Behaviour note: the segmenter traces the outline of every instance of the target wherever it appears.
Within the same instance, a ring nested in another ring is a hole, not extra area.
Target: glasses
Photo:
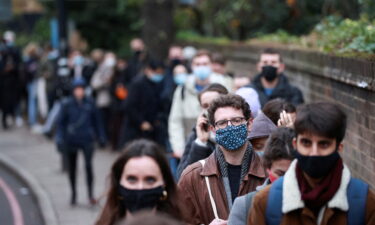
[[[216,128],[223,129],[227,127],[229,121],[232,126],[238,126],[243,124],[246,120],[244,117],[236,117],[234,118],[233,118],[229,120],[220,120],[214,123],[214,124]]]

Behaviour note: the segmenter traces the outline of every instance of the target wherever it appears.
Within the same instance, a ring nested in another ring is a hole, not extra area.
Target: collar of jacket
[[[301,193],[299,189],[298,182],[296,176],[296,170],[297,160],[295,159],[291,164],[289,168],[284,177],[283,190],[282,212],[285,214],[298,209],[304,208],[305,204],[301,198]],[[337,208],[343,211],[348,211],[349,207],[347,196],[347,188],[351,178],[350,172],[347,166],[344,163],[344,166],[341,181],[339,188],[333,198],[328,202],[327,207],[330,208]]]
[[[280,75],[279,73],[278,79],[279,79],[277,84],[274,89],[273,93],[279,90],[283,90],[287,86],[289,85],[289,81],[287,77],[282,73]],[[263,75],[259,74],[253,79],[252,84],[260,90],[264,90],[264,88],[261,82],[261,78],[262,76]]]
[[[262,165],[261,160],[257,154],[252,154],[251,158],[250,167],[248,171],[248,175],[244,177],[243,181],[244,180],[248,180],[249,176],[255,176],[260,178],[264,178],[268,177]],[[206,160],[206,162],[200,174],[202,176],[210,176],[214,175],[220,178],[221,174],[219,167],[218,162],[215,156],[215,155],[214,151]]]

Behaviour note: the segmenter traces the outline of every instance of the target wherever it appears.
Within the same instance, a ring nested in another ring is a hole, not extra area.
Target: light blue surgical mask
[[[185,73],[180,73],[178,74],[177,74],[174,76],[174,80],[177,85],[181,85],[185,83],[187,79],[188,75]]]
[[[163,74],[153,74],[150,78],[151,81],[157,83],[161,82],[162,81],[164,77]]]
[[[79,66],[83,64],[84,62],[84,58],[82,56],[78,55],[79,56],[75,56],[73,60],[74,65]]]
[[[200,80],[206,80],[212,72],[212,71],[210,66],[197,66],[193,68],[193,74]]]

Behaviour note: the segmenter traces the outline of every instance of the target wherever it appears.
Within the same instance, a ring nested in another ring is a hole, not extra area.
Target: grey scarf
[[[232,207],[233,201],[232,197],[231,192],[228,175],[228,164],[225,159],[224,156],[223,152],[221,151],[219,146],[217,146],[215,150],[215,156],[217,159],[222,177],[223,182],[227,198],[228,205],[229,207],[229,211]],[[243,157],[241,165],[241,176],[240,185],[242,184],[243,178],[247,175],[253,151],[252,146],[250,142],[248,142],[248,146]]]

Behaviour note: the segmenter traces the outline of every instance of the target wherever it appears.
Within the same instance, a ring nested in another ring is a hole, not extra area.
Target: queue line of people
[[[86,57],[79,51],[72,51],[67,59],[62,59],[50,48],[40,52],[33,44],[26,48],[22,72],[31,78],[28,84],[28,120],[30,125],[35,124],[37,111],[46,122],[41,131],[48,135],[56,128],[56,143],[62,155],[63,168],[67,169],[71,188],[71,204],[76,205],[76,164],[79,151],[84,154],[89,204],[98,204],[94,192],[94,178],[92,160],[96,143],[104,147],[110,139],[113,150],[125,150],[114,163],[110,172],[110,187],[96,225],[129,224],[142,211],[157,215],[166,214],[177,223],[219,225],[236,224],[375,224],[375,195],[363,181],[351,177],[350,172],[339,154],[343,149],[342,141],[345,135],[347,116],[337,104],[324,102],[305,104],[301,91],[290,83],[284,74],[285,66],[279,53],[271,48],[261,52],[257,66],[258,73],[251,82],[244,82],[225,71],[225,59],[220,55],[189,47],[171,46],[167,60],[149,58],[142,40],[134,39],[130,44],[134,54],[130,60],[121,59],[111,52],[93,51],[90,58]],[[0,85],[4,85],[18,64],[9,65],[10,52],[16,52],[13,44],[6,43],[2,49]],[[17,117],[20,113],[20,97],[10,108],[4,101],[5,95],[1,92],[1,108],[4,121],[9,113]],[[51,98],[48,93],[48,81],[51,76],[54,86]],[[41,55],[46,59],[44,66]],[[8,34],[7,39],[15,38]]]

